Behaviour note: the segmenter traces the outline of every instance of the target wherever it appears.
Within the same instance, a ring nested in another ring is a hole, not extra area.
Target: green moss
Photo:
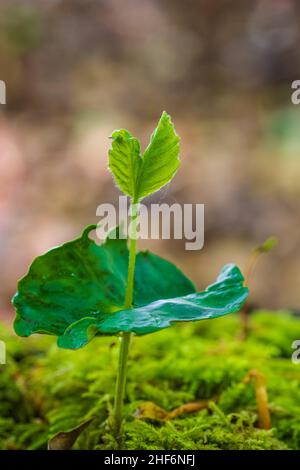
[[[300,367],[291,363],[291,344],[296,339],[300,339],[300,321],[286,312],[257,312],[252,317],[253,330],[245,343],[238,339],[239,319],[236,314],[221,319],[177,326],[165,331],[141,338],[134,338],[128,372],[125,433],[125,446],[129,449],[300,449]],[[45,449],[48,437],[60,431],[71,429],[90,417],[95,416],[94,420],[77,441],[74,448],[89,449],[112,449],[117,447],[107,425],[107,418],[111,410],[114,391],[118,348],[112,338],[100,338],[80,351],[59,350],[52,338],[35,336],[29,339],[18,338],[1,327],[0,336],[7,344],[8,357],[6,366],[0,366],[0,449]],[[135,412],[142,402],[151,401],[169,411],[188,402],[216,397],[218,401],[207,409],[166,422],[145,421],[134,417]],[[272,424],[271,431],[258,429],[254,384],[243,384],[243,379],[250,369],[256,369],[266,375]]]

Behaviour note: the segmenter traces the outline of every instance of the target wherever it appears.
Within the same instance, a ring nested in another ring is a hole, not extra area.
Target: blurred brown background
[[[145,144],[163,109],[170,113],[182,140],[182,166],[174,181],[153,198],[157,202],[206,203],[205,248],[198,252],[185,252],[184,241],[151,241],[141,244],[178,263],[200,288],[212,281],[223,263],[235,261],[243,268],[253,247],[270,235],[277,235],[281,242],[274,251],[260,260],[251,286],[253,303],[265,307],[300,309],[300,255],[299,250],[300,182],[300,107],[291,104],[291,82],[300,78],[300,2],[289,0],[229,1],[205,0],[42,0],[30,1],[0,0],[0,78],[7,84],[7,105],[0,105],[0,209],[1,317],[12,313],[10,299],[16,288],[17,278],[24,274],[33,257],[55,245],[79,234],[84,224],[97,222],[96,207],[103,202],[116,202],[119,194],[107,170],[108,137],[115,128],[126,127]]]

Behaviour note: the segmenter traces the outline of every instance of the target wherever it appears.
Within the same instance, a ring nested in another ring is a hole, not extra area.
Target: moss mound
[[[142,338],[134,338],[129,362],[124,449],[189,449],[300,449],[300,367],[291,362],[291,343],[300,337],[300,321],[287,312],[259,312],[252,314],[252,331],[245,343],[239,340],[239,319],[236,314],[217,320],[182,325]],[[109,431],[107,419],[112,408],[118,352],[115,338],[99,338],[80,351],[59,350],[53,338],[39,336],[23,339],[16,337],[1,325],[0,336],[7,346],[7,365],[0,365],[0,449],[45,449],[50,436],[73,428],[93,416],[94,420],[78,439],[74,449],[115,449],[117,445]],[[253,368],[266,378],[272,428],[268,430],[260,429],[254,382],[246,383],[243,379]],[[171,419],[163,419],[150,413],[144,415],[140,410],[148,406],[164,408],[165,413],[187,404],[204,400],[210,402],[202,410],[188,414],[183,412]]]

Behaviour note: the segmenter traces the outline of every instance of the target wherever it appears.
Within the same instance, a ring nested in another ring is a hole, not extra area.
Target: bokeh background
[[[7,105],[0,105],[0,237],[0,316],[10,319],[13,315],[10,299],[16,288],[17,279],[24,274],[33,257],[55,245],[78,235],[85,224],[97,222],[96,207],[103,202],[116,202],[119,194],[107,169],[107,152],[110,145],[109,136],[115,128],[125,127],[142,140],[144,147],[163,109],[170,113],[182,140],[181,150],[182,166],[174,181],[153,198],[154,202],[205,203],[205,248],[197,252],[184,251],[184,241],[150,241],[142,244],[175,262],[202,288],[213,280],[222,264],[232,261],[244,267],[253,248],[271,234],[280,239],[278,247],[260,260],[251,284],[252,303],[261,307],[300,309],[300,229],[300,107],[291,103],[291,82],[300,78],[300,3],[292,0],[185,0],[40,0],[32,1],[0,0],[0,78],[7,84]]]

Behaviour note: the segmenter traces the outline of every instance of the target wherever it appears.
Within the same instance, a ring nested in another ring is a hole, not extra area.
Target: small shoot
[[[112,147],[109,151],[109,168],[116,182],[120,189],[125,195],[129,196],[134,203],[138,203],[144,198],[156,192],[172,180],[180,165],[179,152],[179,137],[176,133],[169,115],[165,112],[163,112],[158,124],[150,139],[150,143],[142,155],[139,141],[124,129],[113,132],[112,137]]]

